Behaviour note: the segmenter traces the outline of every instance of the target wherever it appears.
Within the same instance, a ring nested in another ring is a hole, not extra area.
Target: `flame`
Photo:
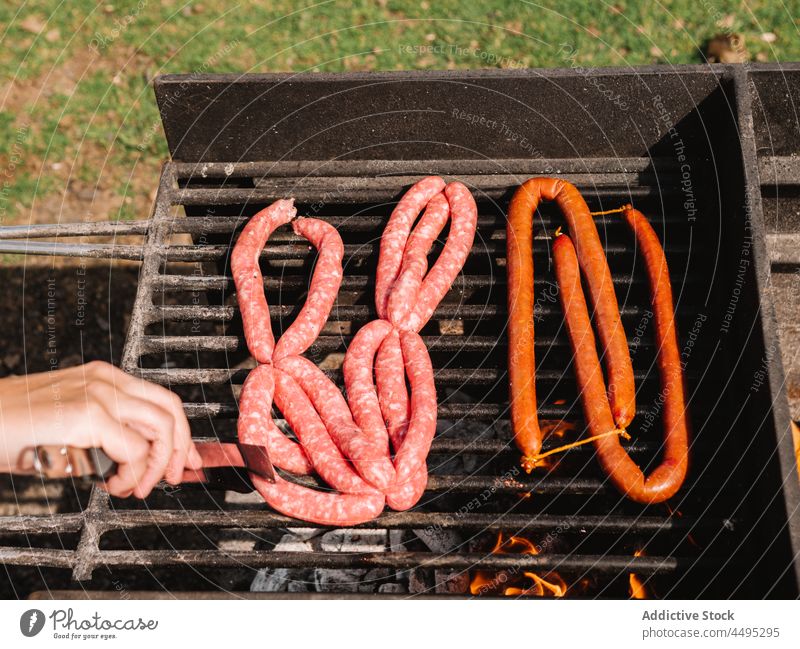
[[[629,597],[632,599],[649,599],[648,591],[645,585],[636,573],[629,573]],[[634,552],[634,556],[637,557],[644,556],[644,549],[639,549]]]
[[[680,510],[673,510],[668,503],[664,503],[669,515],[674,516],[681,518],[683,515]],[[687,533],[686,539],[690,544],[699,549],[703,549],[700,545],[694,538],[691,533]]]
[[[526,588],[508,587],[504,590],[504,595],[509,596],[537,596],[541,597],[546,596],[562,597],[566,594],[567,588],[566,582],[556,573],[547,576],[554,581],[547,581],[535,573],[531,572],[524,572],[524,576],[532,580],[534,585]]]
[[[572,422],[561,420],[550,420],[544,419],[540,421],[540,427],[543,438],[550,437],[554,437],[562,440],[567,432],[573,432],[577,430],[577,426],[576,422]]]
[[[543,576],[533,572],[524,571],[521,577],[517,575],[515,571],[502,571],[496,572],[477,570],[471,582],[470,587],[471,594],[476,595],[491,593],[501,593],[505,596],[543,596],[562,597],[567,593],[567,584],[557,572],[547,573]],[[500,531],[491,554],[517,554],[538,555],[539,551],[534,543],[527,538],[512,535],[506,539]]]

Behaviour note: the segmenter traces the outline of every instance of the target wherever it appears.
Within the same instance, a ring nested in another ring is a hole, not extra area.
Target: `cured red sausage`
[[[292,200],[278,200],[252,217],[243,230],[238,239],[231,256],[231,269],[237,293],[237,299],[241,313],[245,337],[251,354],[258,363],[271,363],[274,341],[266,298],[264,291],[263,277],[259,265],[259,257],[271,233],[278,227],[290,221],[297,214]]]
[[[608,435],[615,427],[596,347],[587,305],[582,291],[577,252],[568,236],[557,236],[553,245],[553,258],[567,329],[574,352],[574,367],[587,424],[592,435],[599,436],[594,442],[602,467],[616,487],[634,501],[646,504],[662,502],[676,493],[685,478],[688,462],[688,425],[684,394],[684,387],[675,331],[671,292],[666,274],[666,262],[654,232],[634,215],[625,215],[635,226],[638,240],[645,251],[646,264],[653,294],[659,367],[665,394],[665,453],[661,464],[647,478],[631,459],[615,435]]]
[[[509,381],[512,422],[517,445],[526,457],[536,456],[541,448],[542,436],[538,423],[535,388],[533,243],[532,226],[533,215],[541,200],[555,200],[562,212],[570,232],[575,239],[581,268],[590,292],[609,376],[608,396],[616,424],[622,429],[629,424],[635,413],[635,389],[631,360],[615,294],[611,275],[599,236],[588,207],[576,188],[568,182],[553,178],[535,178],[527,181],[517,190],[509,206],[507,230],[507,254],[509,333]]]

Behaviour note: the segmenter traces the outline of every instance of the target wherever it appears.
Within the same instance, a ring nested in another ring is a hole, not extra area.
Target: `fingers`
[[[150,453],[151,446],[150,442],[136,432],[109,417],[105,430],[108,431],[102,442],[103,450],[119,465],[115,474],[105,482],[105,489],[112,495],[125,498],[133,494],[135,490],[143,485],[148,465],[148,457]],[[151,487],[144,496],[150,493]],[[139,493],[144,493],[140,488]]]
[[[111,378],[122,390],[128,393],[153,402],[171,413],[174,419],[173,436],[173,452],[166,470],[165,479],[172,484],[179,484],[184,468],[197,469],[202,468],[202,460],[193,443],[189,424],[184,412],[181,400],[177,395],[164,387],[129,375],[115,367]]]
[[[146,470],[146,461],[141,462],[120,464],[116,474],[100,485],[109,493],[114,496],[122,498],[128,498],[134,493],[135,489],[141,482],[140,478]]]

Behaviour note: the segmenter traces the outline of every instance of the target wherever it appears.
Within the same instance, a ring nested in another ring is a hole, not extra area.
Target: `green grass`
[[[453,0],[322,2],[277,0],[272,2],[162,1],[37,0],[0,4],[0,77],[11,92],[0,92],[0,174],[8,169],[18,125],[30,124],[20,164],[15,167],[6,195],[4,222],[28,219],[33,199],[71,190],[75,182],[109,188],[134,200],[110,216],[122,218],[140,217],[160,162],[167,154],[149,81],[158,73],[205,72],[324,71],[565,66],[564,43],[575,53],[574,64],[585,66],[703,63],[703,44],[718,32],[731,31],[744,35],[751,60],[770,61],[800,60],[800,0],[740,2],[709,0],[677,0],[660,2],[586,2],[582,0],[552,0],[539,4],[506,1],[466,3]]]

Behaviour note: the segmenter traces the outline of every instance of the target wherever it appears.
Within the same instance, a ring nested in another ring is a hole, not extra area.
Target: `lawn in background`
[[[324,2],[248,2],[141,0],[98,2],[88,0],[2,2],[0,9],[0,223],[147,218],[160,164],[167,152],[151,87],[153,76],[166,73],[444,69],[703,63],[706,40],[721,32],[742,34],[751,61],[800,61],[800,1],[718,2],[714,0],[680,0],[669,2],[594,2],[563,0],[544,2],[460,2],[455,0]]]

